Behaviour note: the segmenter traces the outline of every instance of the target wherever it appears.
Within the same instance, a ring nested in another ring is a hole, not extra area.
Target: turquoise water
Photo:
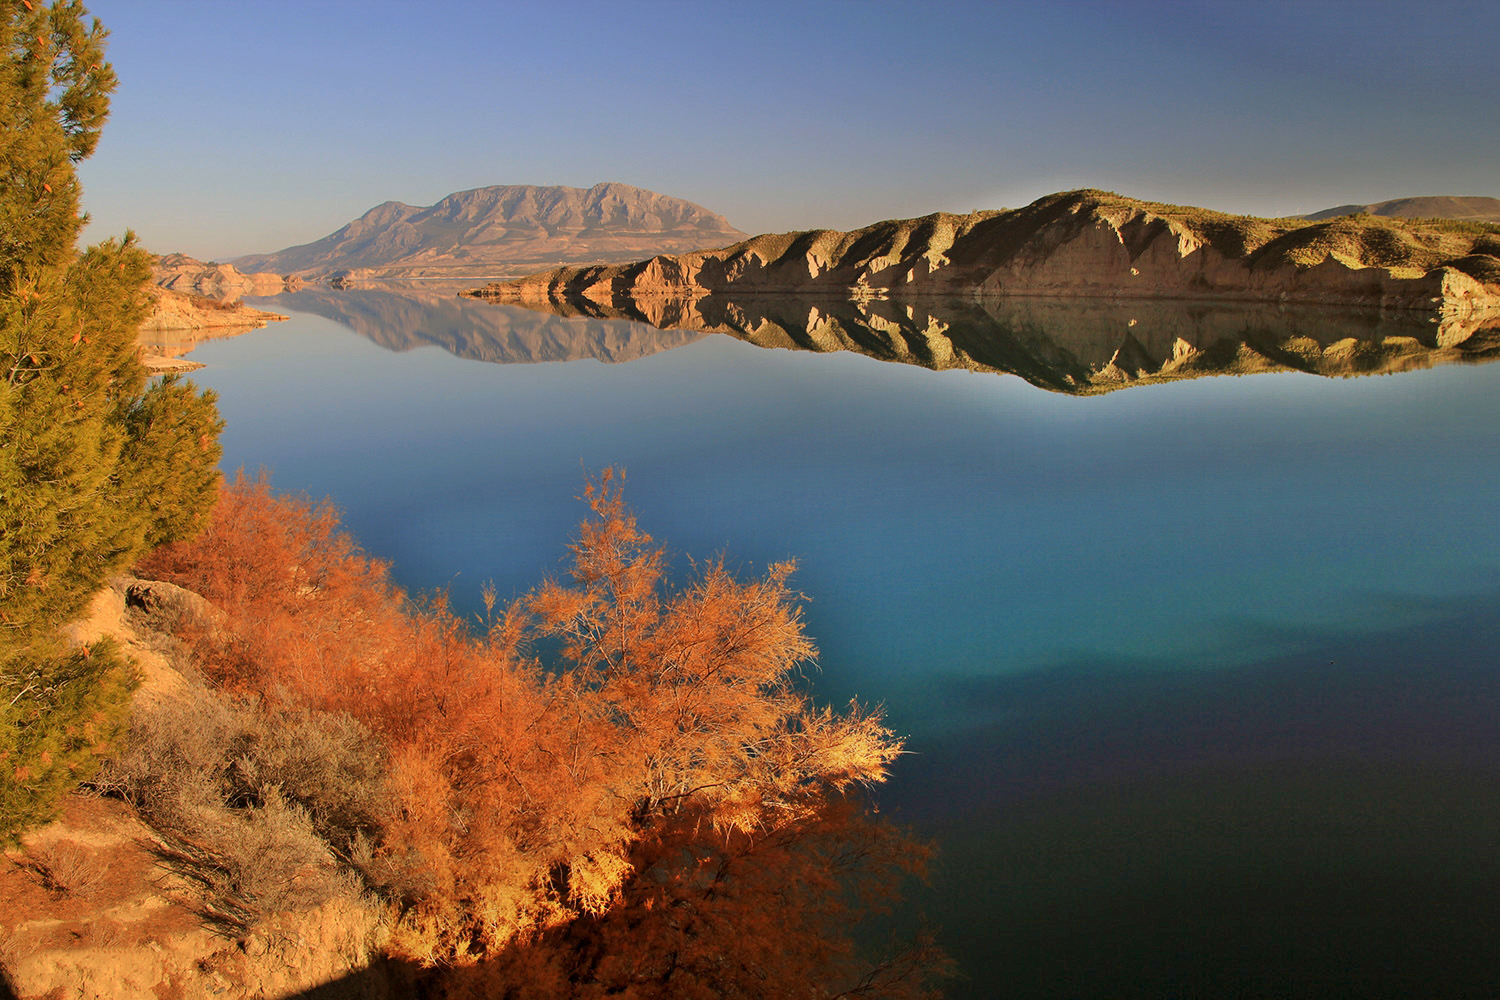
[[[300,313],[289,322],[193,352],[208,368],[193,377],[221,394],[226,468],[269,466],[276,486],[334,497],[352,531],[413,590],[448,587],[460,608],[476,609],[484,580],[513,595],[556,572],[583,506],[575,500],[586,472],[621,465],[640,522],[678,554],[725,554],[748,569],[793,556],[820,656],[819,697],[881,702],[910,749],[881,806],[938,839],[943,853],[933,888],[916,898],[968,974],[952,996],[1370,995],[1410,981],[1453,995],[1500,978],[1492,943],[1500,922],[1499,718],[1494,600],[1500,592],[1500,366],[1460,366],[1346,381],[1296,374],[1201,379],[1080,398],[1047,393],[1011,376],[931,371],[852,355],[779,352],[711,336],[622,363],[481,364],[427,346],[395,353],[331,320]]]

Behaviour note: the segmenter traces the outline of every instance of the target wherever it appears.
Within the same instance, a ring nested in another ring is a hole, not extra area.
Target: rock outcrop
[[[322,240],[269,254],[238,257],[231,262],[243,270],[282,272],[317,280],[337,279],[343,285],[362,281],[422,278],[481,278],[523,274],[559,264],[630,260],[647,254],[684,252],[725,245],[746,236],[717,214],[684,200],[617,183],[603,183],[588,189],[554,186],[509,185],[486,187],[452,194],[428,208],[387,201]]]
[[[204,262],[183,254],[170,254],[157,258],[153,266],[153,277],[156,284],[164,288],[221,300],[231,300],[246,296],[268,296],[296,290],[302,282],[294,276],[263,272],[243,273],[232,265],[214,262]]]
[[[152,311],[141,325],[142,332],[153,333],[172,331],[184,331],[257,328],[269,322],[288,319],[285,315],[252,308],[237,302],[226,302],[200,295],[180,292],[157,286],[150,289],[153,300]]]
[[[1500,227],[1471,223],[1409,222],[1370,217],[1342,218],[1326,222],[1258,219],[1145,202],[1087,189],[1048,196],[1023,209],[883,222],[854,232],[819,231],[759,236],[716,251],[658,256],[628,264],[566,267],[465,293],[498,302],[531,303],[587,301],[610,307],[653,298],[691,299],[707,295],[814,294],[837,298],[910,300],[930,296],[959,296],[977,299],[1045,296],[1118,300],[1163,299],[1360,306],[1419,311],[1455,321],[1500,310]]]
[[[205,340],[233,336],[263,327],[269,322],[286,320],[287,316],[248,307],[237,301],[229,302],[201,295],[178,291],[158,285],[151,287],[153,302],[152,310],[137,333],[137,343],[141,358],[148,370],[154,373],[181,372],[203,367],[197,363],[182,360],[180,356]]]

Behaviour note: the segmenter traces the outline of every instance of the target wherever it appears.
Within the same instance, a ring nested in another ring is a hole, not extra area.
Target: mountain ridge
[[[456,192],[425,208],[394,200],[383,202],[322,239],[272,253],[237,257],[228,262],[242,270],[293,274],[306,279],[385,280],[444,277],[492,277],[496,272],[518,274],[555,264],[627,260],[647,253],[687,252],[730,243],[746,237],[723,217],[693,202],[615,182],[605,182],[586,189],[563,186],[495,185]]]
[[[657,256],[627,264],[564,267],[465,292],[475,297],[521,304],[585,299],[610,306],[653,297],[691,299],[712,294],[810,294],[899,299],[936,295],[1264,301],[1436,311],[1450,317],[1478,311],[1500,311],[1500,224],[1356,217],[1317,222],[1295,219],[1263,219],[1138,200],[1087,188],[1047,196],[1021,209],[891,220],[848,232],[823,230],[761,235],[718,250]]]
[[[1368,204],[1346,204],[1304,215],[1299,217],[1311,221],[1321,221],[1342,216],[1364,214],[1392,218],[1439,218],[1467,221],[1500,223],[1500,199],[1480,196],[1415,196]]]

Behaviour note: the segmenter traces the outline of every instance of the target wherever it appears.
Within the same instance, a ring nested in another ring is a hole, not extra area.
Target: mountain
[[[835,298],[907,300],[935,295],[975,297],[1036,296],[1296,303],[1410,309],[1455,318],[1478,312],[1500,312],[1500,225],[1360,217],[1322,221],[1261,219],[1140,201],[1100,191],[1081,190],[1047,196],[1022,209],[888,221],[848,233],[824,230],[758,236],[719,250],[659,256],[629,264],[562,268],[464,293],[489,300],[524,304],[584,300],[611,306],[649,298],[692,299],[711,294],[817,294]]]
[[[1397,199],[1366,205],[1343,205],[1302,216],[1303,219],[1317,221],[1361,213],[1385,217],[1408,218],[1436,218],[1493,223],[1500,223],[1500,199],[1488,197],[1425,196]]]
[[[721,216],[691,202],[618,183],[602,183],[588,189],[556,186],[509,185],[486,187],[452,194],[428,208],[387,201],[322,240],[269,254],[238,257],[229,262],[243,271],[291,274],[310,279],[379,280],[441,277],[470,279],[523,274],[561,264],[623,261],[658,253],[681,253],[726,245],[745,237]]]

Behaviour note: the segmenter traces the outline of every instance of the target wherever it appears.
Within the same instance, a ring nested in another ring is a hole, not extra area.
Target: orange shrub
[[[847,952],[850,886],[889,887],[902,871],[918,869],[924,853],[903,836],[865,819],[848,795],[882,780],[901,746],[875,712],[815,708],[798,680],[813,655],[785,563],[758,579],[738,580],[716,560],[675,592],[664,584],[664,555],[625,506],[616,476],[608,471],[585,489],[591,512],[574,544],[570,582],[550,581],[501,613],[479,637],[439,599],[415,605],[390,583],[386,565],[367,556],[339,529],[331,506],[271,493],[265,479],[235,478],[202,538],[161,550],[141,568],[204,594],[225,612],[225,627],[193,637],[212,676],[225,685],[304,708],[348,713],[387,743],[390,808],[365,874],[384,886],[401,911],[393,946],[399,954],[430,964],[482,964],[448,986],[490,992],[521,977],[535,996],[569,995],[582,981],[610,991],[634,982],[637,995],[716,995],[744,988],[723,957],[734,954],[768,974],[803,983]],[[543,663],[534,650],[554,648],[557,659]]]

